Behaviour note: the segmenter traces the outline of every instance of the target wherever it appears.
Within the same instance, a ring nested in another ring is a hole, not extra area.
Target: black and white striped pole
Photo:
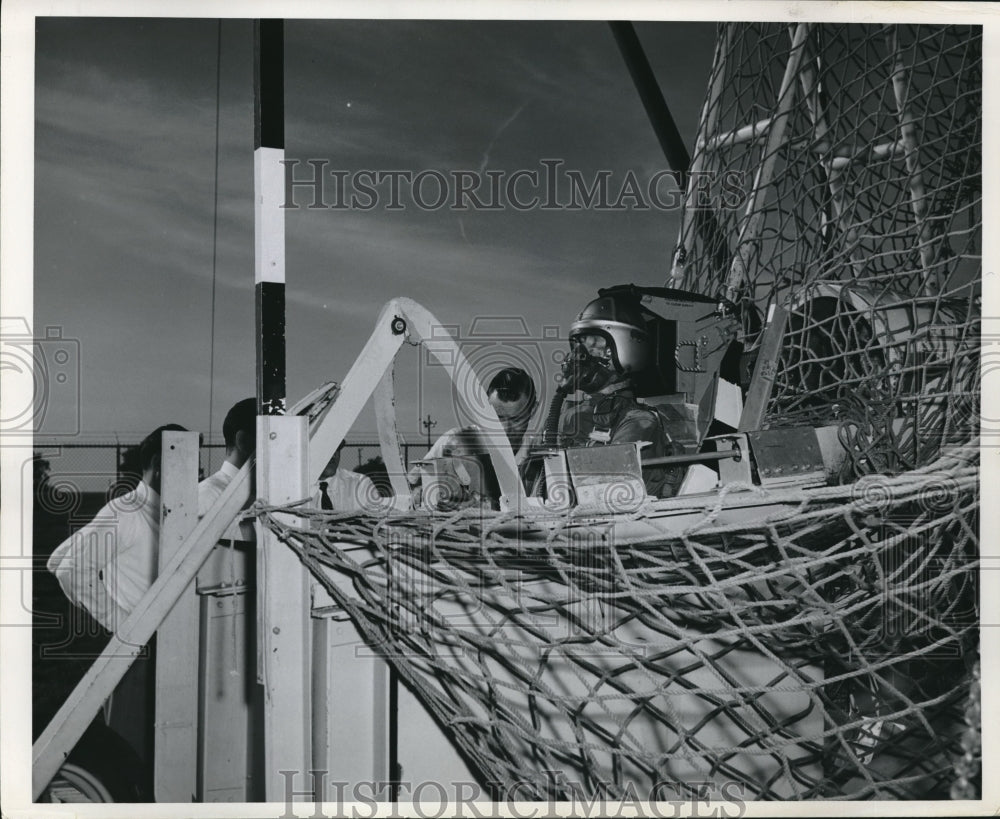
[[[258,20],[254,26],[254,136],[256,361],[258,411],[256,477],[257,497],[270,505],[302,500],[307,494],[308,433],[306,417],[284,415],[286,403],[285,350],[285,284],[284,165],[283,20]],[[264,801],[280,801],[285,798],[287,782],[283,772],[311,769],[310,615],[308,574],[294,553],[258,522],[257,527],[257,678],[263,689],[263,748],[258,757],[263,765]],[[310,795],[297,788],[291,798],[306,801]]]
[[[282,415],[286,407],[285,347],[285,213],[282,208],[284,193],[284,109],[283,20],[255,20],[254,29],[254,181],[255,207],[254,226],[255,246],[256,361],[258,413],[262,415]]]

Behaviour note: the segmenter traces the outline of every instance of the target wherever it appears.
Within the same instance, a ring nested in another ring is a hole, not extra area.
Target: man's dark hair
[[[162,455],[162,433],[165,431],[187,431],[185,427],[175,424],[168,424],[157,428],[144,439],[139,446],[139,466],[142,471],[146,470],[152,465],[154,457]]]
[[[242,431],[247,433],[251,441],[255,440],[257,408],[256,398],[247,398],[235,404],[228,412],[223,423],[223,434],[226,448],[230,449],[235,446],[237,432]]]
[[[492,378],[487,389],[487,396],[495,393],[502,401],[509,402],[520,400],[523,396],[528,396],[532,405],[536,399],[536,389],[533,381],[525,370],[518,368],[510,367],[500,371]]]

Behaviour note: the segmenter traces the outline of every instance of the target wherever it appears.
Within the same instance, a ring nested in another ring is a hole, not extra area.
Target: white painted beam
[[[257,582],[258,588],[258,673],[264,689],[264,801],[284,800],[286,778],[282,771],[294,771],[294,781],[299,781],[311,768],[310,648],[310,610],[308,572],[297,555],[258,522]],[[258,464],[257,477],[258,495],[271,504],[282,504],[303,499],[307,494],[306,472],[308,435],[306,418],[299,416],[257,416]]]
[[[194,583],[189,583],[157,632],[156,657],[153,784],[156,802],[194,802],[197,783],[198,604]],[[198,432],[164,432],[161,459],[159,573],[162,574],[196,524],[198,512]]]

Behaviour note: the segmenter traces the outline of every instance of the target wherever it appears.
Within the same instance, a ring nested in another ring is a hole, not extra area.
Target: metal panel
[[[205,594],[200,596],[201,630],[200,648],[198,776],[198,799],[205,802],[244,802],[252,799],[249,791],[251,719],[251,697],[255,681],[249,651],[249,617],[247,607],[250,598],[245,588],[240,592],[225,594]]]
[[[780,361],[780,356],[788,314],[785,308],[772,304],[769,310],[766,324],[757,353],[757,359],[738,427],[739,432],[756,431],[761,427],[767,406],[771,396]]]
[[[412,692],[400,683],[398,691],[398,741],[397,754],[402,784],[400,797],[403,801],[414,796],[413,792],[427,800],[440,800],[443,793],[448,804],[459,804],[461,800],[468,800],[477,779],[458,752],[455,746]],[[435,783],[426,786],[421,783]]]
[[[639,449],[642,444],[629,443],[581,448],[570,448],[565,451],[578,505],[593,506],[616,513],[632,511],[640,506],[646,498],[646,490],[641,471]]]
[[[815,431],[810,427],[781,428],[748,433],[748,437],[762,485],[773,487],[788,485],[801,486],[816,482],[825,483],[825,472],[823,458]]]
[[[723,486],[738,484],[753,485],[750,456],[748,443],[745,435],[716,438],[715,444],[717,452],[731,451],[735,448],[739,450],[741,455],[739,460],[727,459],[718,462],[720,482]]]
[[[196,587],[199,593],[206,593],[249,586],[254,581],[254,566],[255,548],[253,543],[223,539],[212,552],[197,576]],[[227,534],[233,530],[232,526]]]
[[[389,749],[390,719],[388,703],[389,670],[384,660],[368,647],[352,623],[342,615],[313,617],[313,658],[312,687],[314,712],[312,737],[313,769],[326,773],[325,782],[346,783],[344,799],[349,799],[358,783],[386,783],[389,779]],[[388,800],[389,793],[376,793],[373,798]],[[372,796],[372,789],[361,791],[364,797]],[[328,792],[323,796],[332,800],[336,794]]]

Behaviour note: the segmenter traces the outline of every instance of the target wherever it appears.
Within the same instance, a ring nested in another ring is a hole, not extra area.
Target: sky
[[[575,210],[514,207],[500,195],[497,209],[435,207],[437,179],[428,173],[417,197],[403,181],[397,210],[384,183],[372,208],[310,208],[311,189],[295,189],[296,208],[286,210],[287,372],[290,403],[327,380],[342,380],[373,329],[380,306],[395,296],[413,297],[456,333],[484,373],[517,362],[536,373],[547,397],[570,323],[600,287],[624,283],[662,285],[680,224],[678,208],[642,207],[651,178],[668,167],[608,26],[601,22],[288,20],[285,29],[286,160],[299,160],[297,179],[311,175],[310,159],[328,172],[433,171],[444,175],[453,196],[455,171],[494,172],[505,186],[518,169],[545,175],[544,161],[591,184],[599,171],[607,172],[611,205],[631,172],[646,194],[623,199],[618,209],[586,207]],[[52,327],[79,353],[78,399],[53,401],[39,432],[142,433],[168,421],[218,435],[227,407],[254,392],[252,24],[248,21],[179,19],[39,18],[36,23],[34,306],[35,336]],[[714,47],[715,23],[645,22],[635,26],[688,150],[692,149]],[[456,422],[449,378],[408,347],[397,361],[397,410],[403,438],[420,441],[428,412],[441,432]],[[349,438],[373,438],[375,418],[365,411]],[[513,193],[524,204],[534,191],[523,178]],[[674,185],[664,178],[656,191],[668,205]],[[338,195],[330,174],[322,198],[331,205]],[[490,205],[488,180],[477,195]],[[569,200],[564,186],[555,201]]]
[[[145,433],[167,421],[218,434],[226,408],[254,391],[252,73],[250,20],[223,21],[219,52],[215,20],[39,18],[35,30],[34,231],[20,219],[16,167],[4,165],[5,309],[10,309],[11,280],[33,278],[33,314],[27,315],[37,337],[54,330],[48,350],[69,350],[67,384],[54,390],[39,433]],[[607,26],[598,22],[464,23],[311,20],[286,23],[286,141],[288,158],[328,160],[330,169],[517,171],[555,157],[586,176],[602,169],[646,179],[666,164]],[[662,284],[677,235],[679,211],[533,210],[466,211],[401,209],[287,211],[288,393],[292,401],[326,380],[343,378],[369,335],[380,305],[397,294],[413,297],[458,330],[488,364],[499,347],[549,362],[578,310],[603,286],[625,282]],[[637,23],[638,32],[686,144],[691,148],[711,63],[714,23]],[[6,514],[0,516],[5,556],[23,555],[25,570],[4,572],[5,624],[29,625],[30,612],[12,602],[30,595],[30,492],[14,492],[29,449],[8,436],[1,450]],[[454,421],[447,381],[406,348],[397,368],[400,429],[412,441],[424,437],[419,421],[430,411],[440,432]],[[8,784],[29,783],[30,708],[5,708],[5,758]],[[13,669],[30,667],[30,628],[5,628],[5,657],[4,696],[14,703],[29,702],[30,680]],[[819,4],[771,3],[767,14],[846,16],[856,23],[904,4]],[[996,304],[994,266],[999,232],[984,231],[984,295]],[[9,226],[16,223],[33,246],[33,262],[19,270]],[[987,20],[984,74],[996,76],[996,22]],[[931,17],[961,4],[921,4],[905,14]],[[729,3],[704,14],[755,17],[744,5]],[[367,412],[349,438],[371,438],[376,424]],[[984,594],[983,622],[997,622],[996,595]],[[997,405],[996,380],[986,378],[984,406]],[[11,25],[7,16],[1,62],[9,68]],[[984,505],[982,530],[996,529],[992,504]],[[988,318],[983,339],[1000,339],[1000,324]],[[4,147],[14,129],[5,93]],[[76,10],[83,4],[49,0],[43,7]],[[995,213],[995,185],[986,185],[987,213]],[[995,180],[995,152],[986,151],[983,166]],[[3,421],[12,417],[6,390]],[[5,92],[17,83],[5,72]]]

